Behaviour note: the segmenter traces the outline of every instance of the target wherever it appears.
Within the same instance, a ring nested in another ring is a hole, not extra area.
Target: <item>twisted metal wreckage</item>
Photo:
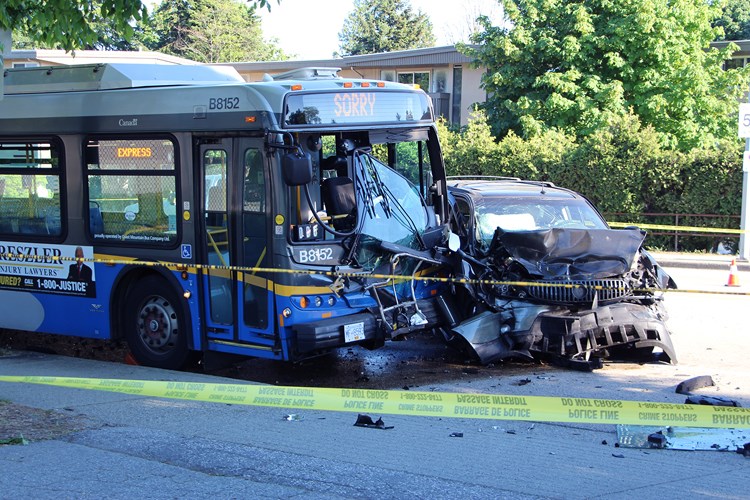
[[[677,286],[642,246],[647,233],[637,228],[611,230],[594,206],[578,193],[546,183],[508,179],[449,185],[449,216],[445,223],[423,215],[424,200],[405,179],[382,166],[365,147],[351,152],[357,180],[348,187],[346,218],[335,222],[335,230],[314,214],[319,225],[343,241],[352,269],[362,269],[362,275],[352,273],[332,285],[351,300],[357,292],[373,298],[362,315],[363,346],[375,347],[412,331],[430,329],[439,330],[450,345],[466,350],[484,364],[508,358],[548,358],[577,368],[592,369],[600,366],[602,358],[658,359],[675,363],[676,356],[666,324],[667,315],[663,305],[663,291]],[[335,339],[350,317],[331,319],[315,331],[316,339],[325,333]],[[440,288],[416,277],[451,277],[449,286]],[[306,187],[308,204],[313,205]]]
[[[385,324],[395,325],[388,336],[393,338],[435,321],[448,344],[472,354],[482,365],[509,358],[544,359],[578,369],[590,370],[600,367],[603,358],[676,362],[676,356],[666,324],[667,315],[663,302],[663,291],[676,288],[675,282],[643,247],[646,232],[637,228],[611,230],[603,220],[594,228],[582,228],[568,222],[567,227],[507,230],[496,227],[484,243],[476,238],[477,229],[453,210],[450,222],[440,238],[431,233],[423,250],[381,241],[378,250],[391,256],[389,262],[392,270],[412,259],[417,262],[413,277],[422,265],[441,266],[444,276],[450,276],[450,288],[439,295],[433,306],[412,293],[413,305],[380,303],[380,314]],[[397,310],[399,319],[383,315]]]
[[[642,247],[645,232],[635,228],[622,230],[549,229],[536,231],[508,232],[497,229],[487,254],[475,259],[459,249],[461,276],[474,280],[455,292],[459,303],[472,304],[453,322],[447,338],[451,343],[467,343],[483,364],[511,357],[555,359],[571,366],[587,369],[599,367],[603,357],[653,359],[654,347],[661,351],[657,359],[676,363],[676,356],[666,324],[667,315],[663,303],[662,291],[676,287],[674,282]]]

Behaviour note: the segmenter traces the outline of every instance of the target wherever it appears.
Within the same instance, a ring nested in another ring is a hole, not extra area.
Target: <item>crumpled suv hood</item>
[[[495,258],[510,257],[522,265],[531,276],[548,279],[592,280],[624,275],[632,268],[646,234],[638,228],[616,230],[608,229],[591,229],[553,228],[551,229],[524,231],[497,231],[490,247],[490,254]]]

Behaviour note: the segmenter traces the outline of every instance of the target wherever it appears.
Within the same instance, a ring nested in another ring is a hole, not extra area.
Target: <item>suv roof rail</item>
[[[517,177],[500,176],[480,175],[458,175],[456,176],[446,176],[446,180],[508,180],[521,181],[521,179]]]
[[[446,176],[446,181],[468,181],[475,180],[498,181],[511,181],[540,186],[545,187],[553,187],[561,189],[565,189],[555,185],[552,181],[543,181],[522,179],[517,177],[496,176],[474,175],[460,175],[458,176]]]

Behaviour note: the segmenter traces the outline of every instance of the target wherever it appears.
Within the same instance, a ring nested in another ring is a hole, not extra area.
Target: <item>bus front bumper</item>
[[[377,347],[383,345],[385,337],[378,320],[374,314],[365,312],[303,324],[295,325],[293,329],[297,337],[297,348],[300,353],[310,353],[316,351],[327,350],[348,345],[360,344],[370,348]]]

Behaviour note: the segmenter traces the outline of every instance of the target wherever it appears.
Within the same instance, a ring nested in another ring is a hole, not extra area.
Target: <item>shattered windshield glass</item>
[[[364,217],[362,234],[384,241],[396,243],[407,246],[413,246],[421,233],[426,229],[428,220],[423,201],[416,187],[404,177],[380,162],[368,154],[358,154],[354,160],[357,171],[357,188],[364,195],[357,200],[362,206]]]
[[[428,219],[423,199],[420,195],[417,187],[400,174],[366,153],[357,153],[354,160],[356,173],[356,187],[358,194],[358,209],[362,214],[362,227],[363,243],[371,243],[376,244],[381,241],[395,243],[413,248],[420,248],[422,235],[427,227]],[[372,254],[373,249],[371,244],[360,255],[361,260],[370,261],[378,256]]]
[[[518,231],[532,231],[555,228],[592,229],[607,229],[607,225],[593,208],[584,201],[579,199],[541,199],[537,197],[530,199],[519,197],[493,197],[483,199],[476,205],[476,214],[478,237],[485,245],[489,245],[498,227],[507,232]]]

